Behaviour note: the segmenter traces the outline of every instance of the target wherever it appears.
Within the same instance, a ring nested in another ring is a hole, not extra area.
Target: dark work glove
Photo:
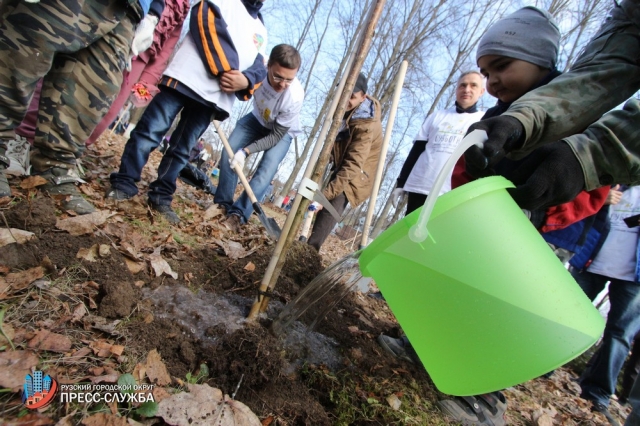
[[[474,177],[482,177],[491,174],[488,170],[500,160],[509,152],[522,146],[524,142],[525,135],[524,128],[520,121],[510,116],[498,116],[475,123],[469,127],[467,134],[475,130],[483,130],[487,133],[488,139],[483,145],[483,149],[476,146],[470,147],[465,153],[465,164],[467,173]]]
[[[583,171],[579,162],[569,145],[562,141],[558,141],[538,148],[522,161],[518,169],[504,176],[517,186],[508,190],[511,196],[522,209],[537,210],[565,203],[574,199],[585,186]]]

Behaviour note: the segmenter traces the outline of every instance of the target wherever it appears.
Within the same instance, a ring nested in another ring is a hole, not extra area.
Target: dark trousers
[[[408,215],[417,209],[423,206],[427,199],[427,195],[419,193],[408,192],[407,195],[408,195],[407,202],[406,211],[405,215]]]
[[[333,217],[326,209],[322,209],[317,214],[308,243],[310,245],[319,251],[322,245],[333,229],[337,222]],[[342,193],[330,201],[333,206],[340,215],[345,211],[348,201],[345,194]]]
[[[620,398],[624,399],[628,399],[632,387],[640,371],[640,333],[637,333],[633,342],[631,352],[626,362],[623,372],[622,385],[622,389],[619,395]]]

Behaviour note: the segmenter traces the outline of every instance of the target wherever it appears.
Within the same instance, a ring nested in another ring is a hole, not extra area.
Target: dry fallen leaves
[[[98,249],[97,244],[96,244],[89,248],[81,248],[76,255],[76,258],[81,259],[83,259],[90,262],[94,262],[97,260],[98,256]]]
[[[3,426],[47,426],[53,424],[53,420],[49,417],[43,414],[36,412],[30,412],[24,416],[11,420],[2,423]]]
[[[56,223],[57,228],[66,231],[73,236],[77,236],[93,232],[94,228],[99,225],[102,225],[106,220],[106,219],[115,214],[107,210],[97,211],[93,213],[65,219],[58,219]]]
[[[13,228],[8,229],[3,227],[0,231],[0,247],[10,244],[14,243],[23,244],[31,239],[35,238],[35,234],[31,232]]]
[[[22,180],[20,186],[23,189],[32,189],[37,187],[49,183],[46,179],[41,176],[37,175],[33,176],[29,176],[28,178]]]
[[[39,330],[33,338],[28,343],[28,348],[38,350],[43,350],[62,353],[67,352],[71,349],[72,343],[69,337],[61,334],[51,332],[47,330]]]
[[[0,352],[0,388],[7,388],[15,392],[19,391],[22,387],[24,383],[26,374],[30,373],[32,368],[36,367],[39,360],[38,356],[32,351],[19,351],[8,351]]]
[[[232,399],[227,395],[223,395],[222,390],[205,385],[189,385],[189,393],[179,393],[163,400],[159,404],[157,415],[163,418],[166,423],[177,426],[202,426],[215,424],[217,426],[263,426],[259,419],[247,406],[240,402]]]
[[[222,247],[226,255],[231,259],[235,260],[240,259],[245,257],[249,254],[244,248],[241,243],[236,242],[228,240],[226,241],[222,241],[217,239],[213,239],[213,242],[219,246]]]
[[[134,275],[140,272],[144,269],[145,265],[144,263],[134,261],[126,257],[124,257],[125,263],[128,269],[132,275]]]
[[[220,208],[219,208],[217,204],[215,204],[207,208],[207,209],[204,213],[203,218],[205,221],[224,214],[224,210]]]
[[[152,349],[147,356],[145,367],[147,376],[152,384],[154,383],[160,386],[164,386],[171,383],[171,378],[165,365],[156,349]]]
[[[82,421],[82,425],[87,426],[128,426],[127,418],[123,417],[119,417],[111,414],[105,413],[98,413],[86,418]]]
[[[36,267],[27,270],[8,274],[4,277],[0,277],[0,293],[9,293],[9,290],[12,290],[12,293],[27,288],[30,284],[44,276],[44,269],[41,267]]]
[[[400,400],[396,394],[392,394],[386,397],[387,402],[392,409],[396,411],[400,409],[401,404]]]
[[[120,375],[117,371],[110,367],[106,366],[105,365],[104,370],[105,370],[103,375],[95,377],[89,377],[89,380],[93,383],[116,383]]]
[[[170,266],[167,261],[162,258],[161,253],[161,247],[157,247],[153,253],[148,255],[148,259],[156,277],[160,277],[163,273],[175,279],[178,279],[178,274],[172,270]]]

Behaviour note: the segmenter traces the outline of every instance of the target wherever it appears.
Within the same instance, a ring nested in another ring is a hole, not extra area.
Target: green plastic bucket
[[[521,383],[553,370],[579,355],[597,341],[605,325],[602,317],[505,189],[513,184],[501,177],[491,177],[472,182],[438,197],[429,220],[429,237],[420,242],[411,241],[409,230],[418,220],[421,208],[395,224],[378,237],[362,252],[359,262],[362,274],[374,279],[438,389],[452,395],[475,395],[498,390]]]

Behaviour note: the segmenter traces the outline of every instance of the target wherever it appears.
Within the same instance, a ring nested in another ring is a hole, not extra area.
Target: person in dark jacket
[[[637,221],[630,228],[624,219],[640,214],[640,186],[622,187],[623,196],[619,203],[609,207],[608,212],[603,219],[609,221],[609,231],[592,234],[582,249],[578,251],[570,261],[571,267],[570,272],[587,296],[593,301],[609,282],[608,290],[611,307],[608,316],[601,345],[588,364],[587,368],[580,378],[581,397],[592,402],[597,411],[605,411],[609,405],[610,396],[615,393],[618,375],[629,352],[633,338],[640,329],[640,249],[640,228]],[[612,424],[618,423],[607,416]]]

